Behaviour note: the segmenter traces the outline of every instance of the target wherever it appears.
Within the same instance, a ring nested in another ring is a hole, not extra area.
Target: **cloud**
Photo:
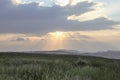
[[[120,4],[120,0],[114,0],[116,1],[112,0],[92,0],[95,2],[99,2],[104,3],[104,4],[102,12],[104,14],[108,14],[106,15],[112,18],[112,19],[116,21],[120,21],[120,17],[118,17],[120,13],[119,4]]]
[[[29,4],[33,3],[40,4],[42,3],[40,2],[45,3],[47,3],[47,5],[45,4],[42,6],[47,6],[48,4],[48,6],[52,5],[50,6],[56,5],[64,7],[64,6],[71,5],[75,5],[80,2],[87,1],[92,1],[90,0],[12,0],[12,3],[16,5]]]
[[[85,51],[95,51],[112,50],[120,50],[120,32],[120,26],[116,26],[116,27],[117,28],[113,29],[94,31],[80,31],[62,32],[63,36],[64,37],[59,37],[59,35],[54,35],[57,33],[52,31],[53,35],[49,35],[51,34],[49,33],[43,36],[38,35],[34,34],[3,34],[1,35],[0,33],[0,51],[21,51],[42,50],[62,49],[66,49],[70,50],[71,49]],[[62,42],[61,44],[59,43]]]
[[[19,42],[23,41],[26,41],[30,39],[27,38],[19,37],[11,41],[21,41]]]
[[[80,33],[81,32],[64,32],[64,34],[67,40],[79,40],[77,41],[82,40],[86,40],[89,39],[87,40],[91,39],[91,37]]]
[[[22,3],[22,0],[12,0],[12,3],[17,5]]]
[[[109,19],[105,17],[94,17],[86,19],[80,20],[83,22],[81,22],[77,20],[67,20],[67,17],[73,15],[79,15],[81,16],[88,13],[92,14],[91,11],[93,11],[97,8],[94,7],[98,4],[93,2],[88,1],[84,1],[80,2],[73,6],[69,5],[67,5],[63,7],[59,6],[60,5],[55,5],[51,7],[42,7],[38,6],[38,3],[34,3],[18,5],[16,6],[9,2],[11,1],[7,0],[2,0],[2,2],[0,6],[1,11],[0,12],[0,33],[34,33],[45,34],[49,32],[58,31],[74,31],[91,30],[95,30],[110,29],[114,27],[112,26],[119,24],[119,23]],[[90,17],[89,14],[88,17]]]

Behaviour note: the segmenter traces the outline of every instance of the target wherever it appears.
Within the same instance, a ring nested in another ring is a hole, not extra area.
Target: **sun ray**
[[[66,37],[64,32],[60,31],[58,31],[54,32],[48,33],[47,40],[46,39],[46,44],[45,48],[50,50],[63,49],[63,45],[65,44],[65,37]]]

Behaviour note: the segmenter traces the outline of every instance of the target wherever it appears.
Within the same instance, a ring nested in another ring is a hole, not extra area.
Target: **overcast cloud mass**
[[[72,49],[86,51],[90,51],[111,50],[120,50],[120,46],[118,45],[120,38],[119,34],[120,28],[119,29],[120,20],[118,15],[117,14],[119,10],[112,6],[118,6],[119,1],[117,0],[116,1],[117,3],[114,2],[111,6],[111,10],[109,10],[108,6],[105,4],[107,4],[113,0],[107,0],[103,1],[97,0],[1,0],[0,3],[0,47],[1,45],[0,50],[3,51],[13,51],[40,50],[44,50],[65,49]],[[50,42],[55,42],[51,45]],[[109,13],[113,13],[114,15],[109,14]],[[56,48],[57,44],[59,46]]]

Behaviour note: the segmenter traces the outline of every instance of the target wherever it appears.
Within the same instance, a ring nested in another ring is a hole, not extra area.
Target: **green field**
[[[74,55],[54,55],[36,54],[32,54],[14,53],[0,53],[0,80],[120,80],[120,60],[107,59],[103,58],[95,57],[91,57]]]

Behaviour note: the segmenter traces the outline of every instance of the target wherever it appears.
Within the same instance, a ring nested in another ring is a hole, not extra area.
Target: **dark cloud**
[[[76,38],[81,40],[84,39],[92,39],[90,36],[84,35],[81,34],[76,32],[76,33],[73,34],[69,33],[67,38],[69,39],[76,40]]]
[[[10,0],[1,0],[0,5],[0,33],[32,33],[39,32],[40,34],[44,34],[48,32],[55,31],[73,31],[90,30],[94,30],[109,29],[113,27],[111,26],[118,24],[118,23],[111,20],[109,20],[106,18],[98,18],[93,20],[81,22],[77,21],[67,20],[67,16],[73,15],[74,14],[79,15],[77,14],[82,14],[87,12],[92,11],[95,9],[92,7],[96,5],[96,3],[92,2],[85,1],[80,3],[75,6],[69,6],[69,5],[65,7],[61,7],[56,5],[52,7],[38,7],[36,3],[29,4],[16,6],[16,5],[11,4]]]
[[[13,40],[11,41],[25,41],[30,39],[27,38],[19,37]]]

